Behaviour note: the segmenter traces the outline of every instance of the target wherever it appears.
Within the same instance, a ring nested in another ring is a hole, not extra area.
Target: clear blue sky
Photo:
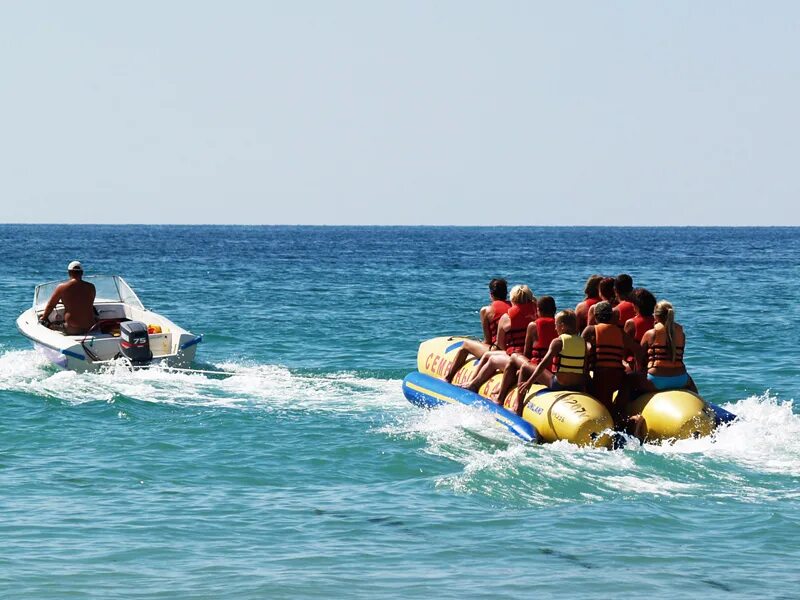
[[[0,222],[328,224],[737,224],[800,224],[800,2],[427,2],[335,1],[305,2],[44,2],[5,2],[0,10],[2,92],[0,99]]]

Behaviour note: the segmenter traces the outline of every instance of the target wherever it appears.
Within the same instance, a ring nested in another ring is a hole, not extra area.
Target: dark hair
[[[608,277],[604,277],[601,281],[599,285],[599,293],[602,298],[611,299],[615,297],[614,285],[615,281],[614,278]]]
[[[653,316],[653,312],[656,305],[656,299],[654,295],[645,288],[636,288],[633,292],[633,302],[638,309],[640,315],[647,317]]]
[[[594,305],[594,311],[595,319],[597,323],[611,323],[613,316],[613,310],[612,305],[606,301],[602,301]]]
[[[577,327],[577,318],[576,313],[572,310],[567,309],[567,310],[560,311],[556,317],[556,323],[563,323],[566,329],[570,331],[576,331]]]
[[[490,281],[489,286],[490,293],[493,298],[500,300],[505,300],[507,297],[507,280],[500,278],[495,278]]]
[[[631,276],[627,274],[620,274],[616,277],[614,286],[617,293],[621,295],[625,295],[630,294],[633,289],[633,281]]]
[[[550,296],[541,296],[537,302],[537,306],[538,312],[549,317],[555,316],[556,311],[556,304],[554,298]]]
[[[586,298],[594,298],[598,297],[600,281],[604,278],[600,275],[595,274],[590,276],[587,280],[585,286],[584,291]]]

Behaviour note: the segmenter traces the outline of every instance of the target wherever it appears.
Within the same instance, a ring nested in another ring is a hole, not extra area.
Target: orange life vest
[[[595,331],[595,342],[592,354],[594,368],[624,368],[622,363],[624,346],[623,339],[623,332],[616,324],[599,323],[594,325]]]
[[[528,325],[535,319],[537,311],[535,303],[527,303],[526,304],[514,305],[507,312],[511,322],[510,327],[505,333],[505,350],[509,355],[515,352],[523,352]]]
[[[656,368],[685,368],[683,360],[684,349],[684,345],[676,346],[675,358],[673,359],[671,350],[668,344],[666,327],[659,323],[654,327],[655,331],[653,342],[648,349],[648,370]]]

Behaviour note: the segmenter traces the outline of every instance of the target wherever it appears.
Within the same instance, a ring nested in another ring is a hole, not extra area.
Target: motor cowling
[[[120,351],[122,355],[130,361],[132,365],[139,366],[149,364],[153,357],[150,347],[147,325],[142,322],[136,321],[125,321],[120,324]]]

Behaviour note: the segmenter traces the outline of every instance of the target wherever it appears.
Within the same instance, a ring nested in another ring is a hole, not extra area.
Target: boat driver
[[[83,281],[83,269],[80,261],[71,261],[68,266],[68,272],[69,280],[60,284],[56,287],[43,312],[39,322],[46,327],[53,328],[49,316],[59,301],[64,305],[64,334],[69,335],[81,335],[87,333],[95,323],[94,302],[96,293],[95,286],[91,283]]]

